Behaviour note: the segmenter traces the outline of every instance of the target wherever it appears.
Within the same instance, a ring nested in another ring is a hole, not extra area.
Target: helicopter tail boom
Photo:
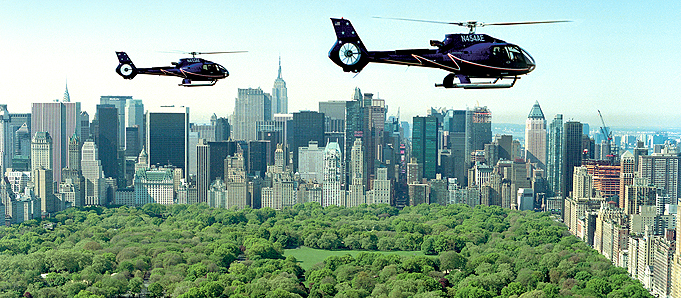
[[[346,19],[331,18],[337,38],[337,41],[329,52],[329,58],[336,64],[343,68],[344,72],[351,72],[358,73],[369,63],[369,53],[356,32],[350,21]]]
[[[137,75],[138,71],[131,60],[125,52],[116,52],[119,62],[119,66],[116,68],[116,72],[125,79],[133,79]]]

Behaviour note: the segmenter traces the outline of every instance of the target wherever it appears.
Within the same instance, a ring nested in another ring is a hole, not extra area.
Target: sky
[[[31,102],[47,102],[62,98],[66,84],[72,101],[79,101],[92,118],[101,95],[121,95],[143,100],[146,109],[164,105],[189,106],[191,122],[206,123],[213,113],[220,117],[232,115],[238,88],[259,88],[271,93],[281,56],[282,76],[288,87],[289,113],[301,110],[317,110],[319,101],[351,99],[355,87],[386,100],[389,116],[400,112],[400,119],[410,121],[413,116],[425,116],[429,107],[461,109],[487,105],[495,123],[523,123],[535,101],[539,102],[548,122],[557,114],[563,114],[565,119],[589,123],[592,128],[600,127],[599,109],[609,127],[680,127],[681,65],[681,1],[452,1],[325,1],[173,1],[27,1],[3,0],[0,12],[0,56],[3,60],[0,75],[0,103],[6,103],[11,113],[30,112]],[[434,88],[448,73],[434,69],[370,63],[360,74],[345,73],[327,57],[336,39],[330,18],[342,17],[351,20],[358,34],[369,50],[428,48],[430,39],[442,40],[445,34],[467,32],[456,26],[379,19],[375,16],[454,22],[460,21],[500,22],[566,20],[573,22],[556,24],[484,27],[476,31],[519,45],[531,54],[537,62],[537,68],[509,89],[473,90]],[[118,64],[115,51],[126,51],[137,67],[165,66],[186,56],[172,51],[249,51],[245,53],[202,56],[226,67],[231,75],[211,87],[186,88],[178,86],[180,78],[139,75],[132,80],[124,80],[114,71]]]

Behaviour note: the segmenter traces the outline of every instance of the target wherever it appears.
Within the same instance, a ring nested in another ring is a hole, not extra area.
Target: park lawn
[[[342,256],[348,254],[355,256],[361,252],[374,252],[384,254],[394,254],[402,256],[420,256],[424,255],[422,251],[376,251],[354,250],[330,250],[316,249],[302,246],[294,249],[284,249],[284,255],[285,257],[290,255],[295,257],[298,261],[303,269],[307,270],[317,263],[323,262],[328,256]]]

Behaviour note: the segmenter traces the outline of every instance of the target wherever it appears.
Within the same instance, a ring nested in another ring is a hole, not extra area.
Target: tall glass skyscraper
[[[132,101],[132,96],[100,96],[100,105],[108,104],[113,105],[117,108],[117,113],[118,121],[116,126],[118,131],[117,135],[116,135],[118,139],[116,143],[119,146],[124,147],[125,143],[126,111],[126,106],[128,101]],[[102,148],[100,146],[100,156],[102,152]]]
[[[321,146],[325,143],[324,134],[325,128],[324,126],[325,118],[324,114],[314,111],[301,111],[293,114],[293,119],[291,123],[290,149],[293,153],[293,158],[294,170],[298,170],[298,148],[308,146],[310,141],[316,141]]]
[[[551,122],[548,128],[547,151],[547,160],[546,167],[548,188],[551,193],[550,195],[557,196],[562,196],[561,186],[563,182],[563,116],[562,114],[557,114]]]
[[[130,99],[126,101],[125,110],[125,122],[124,124],[126,128],[131,127],[138,127],[137,130],[138,133],[136,137],[137,141],[137,145],[132,143],[127,140],[129,135],[126,132],[126,151],[130,151],[131,156],[137,156],[145,143],[143,134],[144,130],[144,106],[142,100]],[[133,147],[128,149],[128,145],[129,144]],[[130,136],[134,138],[136,136],[132,135]]]
[[[147,114],[146,125],[146,150],[148,153],[150,165],[159,165],[164,166],[171,165],[183,169],[186,175],[189,162],[188,149],[189,139],[189,107],[164,106],[153,110],[149,110]]]
[[[112,104],[101,104],[97,106],[97,112],[96,116],[98,125],[96,134],[94,137],[99,153],[99,158],[101,162],[105,177],[118,178],[119,176],[119,171],[118,152],[120,137],[119,139],[120,128],[118,124],[121,119],[117,107]]]
[[[413,119],[412,144],[412,156],[417,159],[417,163],[421,164],[422,178],[435,179],[437,171],[438,158],[438,130],[439,122],[437,117],[433,116],[424,117],[416,116]]]

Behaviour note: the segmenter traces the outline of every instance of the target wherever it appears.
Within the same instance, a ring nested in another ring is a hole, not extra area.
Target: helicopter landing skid
[[[442,84],[435,84],[435,87],[453,88],[474,89],[492,89],[509,88],[513,87],[518,78],[516,75],[511,83],[500,83],[499,81],[504,79],[503,77],[497,78],[493,81],[489,82],[480,82],[472,83],[469,78],[462,79],[460,78],[461,83],[453,83],[453,76],[448,80],[447,76]]]
[[[200,83],[192,84],[190,81],[186,80],[182,80],[184,81],[180,84],[178,84],[178,86],[191,87],[211,86],[213,86],[216,84],[217,80],[212,81],[209,83]]]

